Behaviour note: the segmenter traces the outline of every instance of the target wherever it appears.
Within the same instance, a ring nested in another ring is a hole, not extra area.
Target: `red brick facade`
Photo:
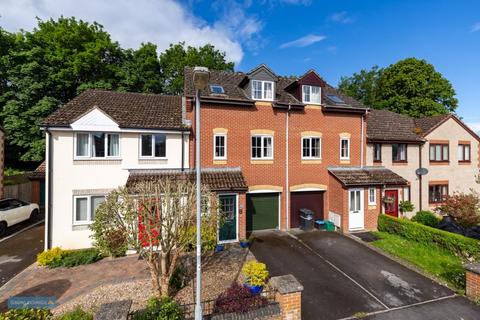
[[[348,193],[340,187],[345,192],[340,192],[336,184],[331,184],[327,167],[345,165],[358,166],[362,164],[361,158],[362,124],[363,118],[362,114],[324,112],[321,108],[308,106],[303,110],[289,111],[288,122],[289,131],[288,140],[289,186],[286,185],[286,165],[287,161],[286,142],[287,110],[274,108],[270,103],[261,102],[252,107],[240,106],[201,104],[201,124],[202,140],[201,161],[203,167],[241,167],[251,191],[257,187],[266,189],[274,187],[280,191],[280,229],[287,230],[287,214],[285,196],[291,188],[306,185],[324,186],[326,193],[324,200],[324,217],[328,217],[328,209],[341,207],[343,213],[348,212]],[[264,130],[273,134],[273,160],[251,160],[251,136],[253,130]],[[321,135],[321,160],[301,160],[302,135],[309,135],[309,131]],[[214,135],[215,129],[225,132],[227,137],[227,160],[214,161]],[[340,160],[340,135],[350,137],[350,161]],[[245,195],[241,195],[239,203],[242,212],[239,216],[239,228],[242,238],[245,228],[246,214]],[[186,99],[187,118],[194,124],[194,100]],[[190,165],[194,168],[195,154],[195,137],[192,133],[190,143]],[[348,216],[342,218],[344,231],[348,231]],[[339,195],[343,195],[343,201],[338,200]],[[372,227],[373,221],[367,224]],[[196,131],[193,124],[192,132]],[[364,132],[367,127],[363,124]],[[375,221],[376,217],[368,220]]]

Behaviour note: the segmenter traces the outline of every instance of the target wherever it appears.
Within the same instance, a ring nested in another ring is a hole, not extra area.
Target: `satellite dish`
[[[428,174],[428,172],[429,172],[427,168],[419,168],[416,170],[416,174],[419,176],[422,176]]]

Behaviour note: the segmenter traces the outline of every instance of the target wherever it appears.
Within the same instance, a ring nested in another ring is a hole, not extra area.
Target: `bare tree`
[[[185,179],[160,179],[160,180],[140,182],[127,189],[121,188],[111,193],[107,198],[106,204],[98,210],[108,212],[101,220],[105,222],[110,217],[114,217],[111,222],[113,226],[109,229],[122,230],[128,243],[129,248],[135,248],[140,255],[146,262],[150,270],[153,287],[158,296],[164,296],[169,295],[170,291],[169,281],[177,266],[180,256],[185,252],[187,247],[195,244],[194,238],[196,217],[195,213],[196,203],[195,185]],[[202,192],[203,203],[202,208],[202,234],[205,229],[216,234],[218,225],[217,197],[204,186]]]

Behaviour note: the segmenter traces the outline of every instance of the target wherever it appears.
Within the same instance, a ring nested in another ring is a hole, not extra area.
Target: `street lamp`
[[[201,202],[201,171],[200,148],[200,90],[204,90],[207,86],[209,81],[210,75],[208,68],[202,67],[195,67],[193,73],[193,80],[196,93],[195,100],[196,104],[195,111],[195,138],[196,142],[195,147],[196,163],[195,161],[196,173],[196,293],[195,316],[195,320],[202,320],[201,291]]]

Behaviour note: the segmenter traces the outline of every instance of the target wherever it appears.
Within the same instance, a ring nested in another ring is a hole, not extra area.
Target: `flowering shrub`
[[[480,224],[480,197],[478,193],[473,191],[470,193],[456,193],[452,196],[449,195],[445,196],[444,203],[437,210],[441,212],[444,215],[448,215],[454,218],[457,223],[465,227],[469,227],[474,226]]]
[[[252,286],[264,286],[269,275],[269,273],[265,264],[253,260],[246,263],[242,268],[242,272],[246,279],[246,283]]]

